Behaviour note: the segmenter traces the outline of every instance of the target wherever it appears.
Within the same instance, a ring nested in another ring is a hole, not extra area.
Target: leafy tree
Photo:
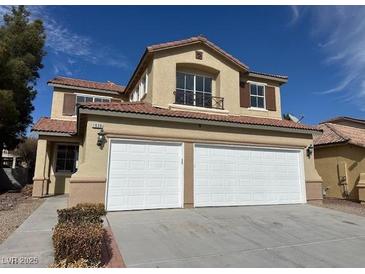
[[[34,109],[32,102],[36,95],[36,79],[40,77],[38,71],[43,67],[42,63],[42,59],[45,55],[44,47],[45,41],[45,33],[42,21],[38,20],[31,21],[29,11],[23,6],[12,7],[12,11],[4,16],[4,24],[0,27],[0,157],[5,145],[8,149],[13,149],[25,134],[27,128],[32,122],[31,113]],[[0,158],[0,166],[2,163],[1,156]]]
[[[19,113],[16,107],[13,96],[13,92],[8,90],[0,90],[0,124],[1,134],[6,136],[7,135],[11,134],[16,126],[13,121],[17,121],[19,117]],[[10,140],[6,143],[11,147],[15,144],[9,144]],[[16,138],[12,139],[15,140]]]
[[[28,169],[29,174],[29,178],[33,178],[35,166],[36,157],[37,143],[38,139],[34,136],[29,136],[29,137],[23,140],[21,140],[14,152],[17,156],[21,157],[22,160],[26,165]]]

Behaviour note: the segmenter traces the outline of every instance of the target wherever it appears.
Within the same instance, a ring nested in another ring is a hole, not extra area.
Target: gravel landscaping
[[[22,191],[17,193],[11,192],[4,193],[0,194],[0,244],[17,228],[30,216],[32,212],[36,209],[42,204],[44,200],[31,197],[32,189],[32,184],[24,187]]]
[[[347,213],[353,214],[365,217],[365,205],[356,202],[345,200],[330,198],[325,198],[321,204],[314,204],[314,205],[332,209],[340,211]]]

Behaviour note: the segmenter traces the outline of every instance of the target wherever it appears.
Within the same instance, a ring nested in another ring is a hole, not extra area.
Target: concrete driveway
[[[365,267],[365,218],[328,209],[307,205],[282,205],[278,206],[259,206],[237,207],[157,210],[126,212],[110,212],[107,216],[127,267]]]

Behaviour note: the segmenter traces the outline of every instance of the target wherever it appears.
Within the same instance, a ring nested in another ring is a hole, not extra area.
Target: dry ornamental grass
[[[55,262],[52,267],[101,267],[103,245],[105,240],[105,229],[103,228],[101,216],[106,214],[103,204],[79,204],[77,206],[56,211],[58,214],[58,223],[54,229],[52,240],[53,240]]]

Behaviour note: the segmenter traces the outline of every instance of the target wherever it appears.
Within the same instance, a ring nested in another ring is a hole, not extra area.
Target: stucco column
[[[190,208],[194,207],[194,152],[193,143],[187,142],[185,142],[184,145],[184,208]]]
[[[321,202],[323,199],[323,192],[322,185],[323,181],[321,177],[318,173],[315,167],[314,157],[314,153],[313,153],[309,156],[307,156],[307,149],[306,147],[303,151],[303,152],[305,171],[306,194],[307,201],[317,201]]]
[[[33,191],[32,195],[35,197],[42,197],[46,195],[47,193],[47,186],[49,178],[50,153],[50,145],[48,141],[44,139],[38,139],[37,146],[36,163],[35,167],[35,171],[33,181]]]
[[[359,199],[362,204],[365,204],[365,173],[360,173],[360,179],[356,187],[357,187],[359,196]]]

